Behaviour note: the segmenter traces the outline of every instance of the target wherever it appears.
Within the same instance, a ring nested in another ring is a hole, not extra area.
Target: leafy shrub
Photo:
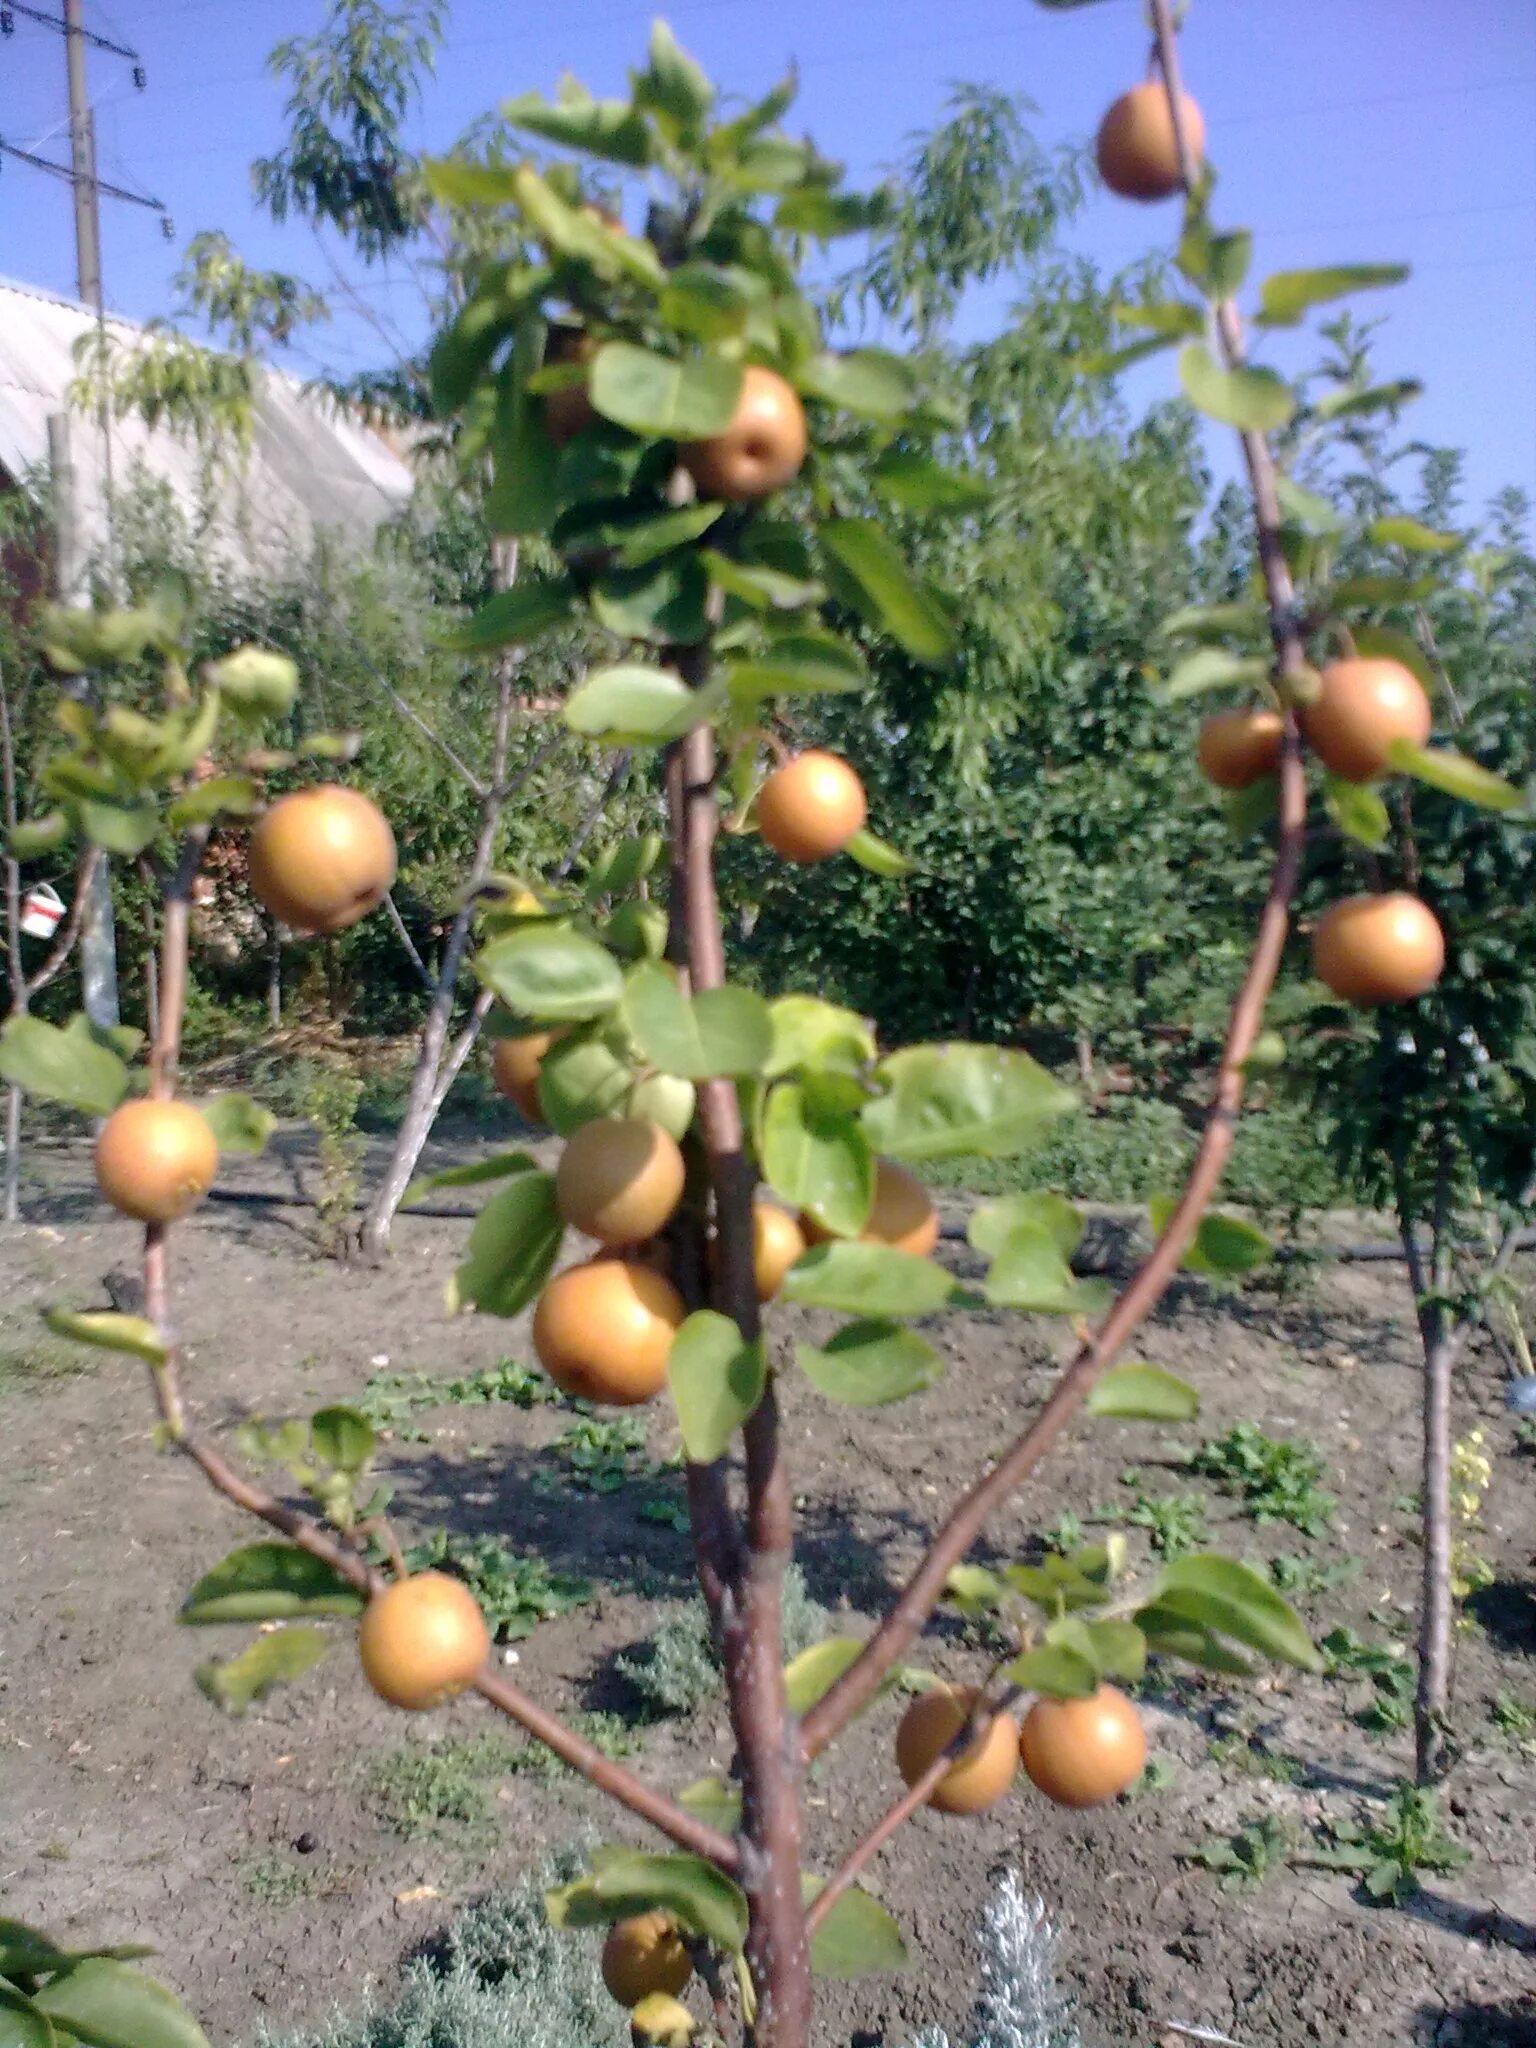
[[[1220,1439],[1209,1440],[1192,1458],[1191,1470],[1216,1479],[1222,1490],[1243,1500],[1244,1511],[1259,1523],[1286,1522],[1311,1538],[1325,1535],[1331,1525],[1337,1499],[1316,1484],[1324,1475],[1324,1461],[1315,1446],[1305,1440],[1273,1439],[1253,1424],[1240,1423]]]
[[[643,1710],[651,1719],[692,1715],[720,1691],[723,1681],[712,1638],[707,1608],[701,1597],[684,1603],[632,1654],[615,1659],[615,1669],[637,1692]],[[809,1596],[800,1567],[793,1563],[786,1572],[783,1609],[784,1653],[788,1661],[825,1635],[829,1619],[827,1610]]]
[[[441,1528],[404,1553],[411,1572],[434,1568],[461,1579],[475,1595],[495,1641],[513,1641],[529,1635],[539,1621],[557,1617],[591,1601],[595,1589],[586,1577],[553,1571],[545,1558],[537,1552],[518,1552],[504,1539],[490,1535],[476,1537],[456,1536]]]
[[[438,1952],[407,1965],[399,1997],[359,2012],[337,2013],[314,2032],[279,2035],[263,2030],[259,2048],[620,2048],[628,2036],[622,2011],[605,1993],[597,1970],[597,1941],[574,1939],[548,1926],[541,1899],[545,1889],[580,1875],[584,1860],[574,1851],[563,1851],[529,1873],[516,1887],[468,1907],[451,1925]]]

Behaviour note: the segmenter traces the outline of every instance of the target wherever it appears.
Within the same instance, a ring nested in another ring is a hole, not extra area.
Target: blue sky
[[[1409,285],[1356,303],[1390,316],[1378,353],[1382,373],[1419,375],[1429,389],[1410,417],[1416,434],[1466,448],[1471,504],[1508,482],[1536,491],[1536,7],[1531,0],[1193,0],[1183,48],[1190,83],[1205,107],[1221,183],[1217,218],[1256,230],[1256,271],[1358,260],[1410,261]],[[1087,138],[1107,100],[1142,73],[1146,46],[1139,0],[1115,0],[1061,14],[1009,0],[678,0],[668,13],[678,34],[731,91],[760,92],[795,58],[802,73],[800,122],[860,180],[896,160],[909,133],[934,121],[953,82],[976,79],[1030,96],[1046,143]],[[281,138],[281,93],[263,70],[269,47],[283,35],[314,32],[325,0],[85,0],[87,25],[143,53],[148,89],[137,91],[124,61],[94,50],[89,62],[103,177],[160,197],[175,219],[177,244],[166,243],[152,214],[104,202],[105,281],[112,308],[139,319],[167,310],[178,246],[199,229],[224,228],[250,261],[298,270],[328,286],[332,258],[305,227],[276,229],[251,206],[248,164]],[[412,128],[421,145],[440,149],[474,116],[512,92],[550,87],[565,64],[598,90],[615,90],[642,48],[653,8],[614,0],[454,0],[448,48]],[[10,159],[0,178],[0,273],[72,293],[74,268],[69,190]],[[67,156],[61,38],[22,16],[0,48],[0,137],[54,158]],[[1135,207],[1097,196],[1071,231],[1071,242],[1111,268],[1171,239],[1176,209]],[[378,360],[385,344],[354,316],[309,334],[292,364],[300,375]],[[409,278],[363,277],[361,303],[408,334],[419,329],[418,296]],[[1136,372],[1127,393],[1139,403],[1170,388],[1166,357]]]

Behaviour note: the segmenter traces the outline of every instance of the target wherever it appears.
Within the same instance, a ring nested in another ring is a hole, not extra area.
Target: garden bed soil
[[[368,1797],[371,1767],[402,1744],[454,1741],[486,1729],[486,1709],[472,1698],[422,1722],[391,1713],[361,1682],[343,1624],[326,1661],[237,1720],[220,1717],[193,1685],[194,1666],[245,1637],[177,1627],[177,1605],[199,1573],[254,1531],[152,1441],[147,1389],[129,1360],[65,1352],[38,1324],[41,1305],[106,1306],[103,1275],[135,1267],[136,1233],[95,1199],[82,1146],[60,1144],[29,1155],[28,1223],[0,1234],[0,1907],[71,1941],[147,1940],[216,2043],[242,2044],[389,1990],[402,1956],[430,1941],[462,1903],[513,1881],[548,1847],[616,1823],[585,1786],[513,1774],[490,1786],[494,1825],[402,1838]],[[1144,1719],[1164,1783],[1102,1811],[1063,1813],[1025,1788],[979,1820],[919,1816],[870,1879],[910,1935],[917,1959],[906,1976],[827,1987],[818,2005],[817,2043],[901,2044],[936,2022],[961,2041],[975,1987],[974,1921],[994,1868],[1012,1863],[1048,1904],[1087,2048],[1180,2042],[1198,2027],[1254,2048],[1536,2044],[1536,1797],[1531,1739],[1501,1700],[1536,1710],[1536,1469],[1503,1411],[1498,1360],[1474,1345],[1461,1372],[1457,1426],[1484,1429],[1494,1471],[1479,1544],[1496,1575],[1457,1642],[1458,1765],[1446,1817],[1473,1859],[1397,1911],[1365,1905],[1344,1876],[1284,1867],[1255,1889],[1227,1890],[1187,1852],[1271,1814],[1296,1823],[1371,1815],[1412,1766],[1408,1731],[1373,1736],[1354,1721],[1371,1685],[1268,1670],[1250,1687],[1187,1679],[1148,1692]],[[1320,1447],[1339,1507],[1326,1537],[1256,1523],[1204,1483],[1212,1535],[1236,1554],[1342,1568],[1340,1585],[1299,1599],[1311,1626],[1401,1642],[1414,1605],[1419,1353],[1401,1268],[1327,1268],[1287,1300],[1261,1288],[1224,1298],[1184,1283],[1147,1330],[1141,1352],[1194,1381],[1204,1400],[1199,1423],[1177,1430],[1104,1422],[1081,1428],[989,1533],[992,1554],[1012,1557],[1056,1515],[1198,1489],[1177,1454],[1245,1419]],[[466,1232],[462,1222],[401,1220],[392,1259],[377,1270],[319,1259],[305,1209],[210,1203],[177,1234],[175,1300],[188,1395],[203,1426],[225,1445],[244,1416],[306,1413],[388,1370],[453,1375],[529,1353],[527,1323],[445,1317],[441,1289]],[[571,1419],[557,1408],[501,1405],[424,1410],[425,1442],[388,1440],[381,1458],[402,1530],[493,1531],[599,1583],[599,1598],[516,1644],[518,1677],[556,1708],[625,1710],[632,1704],[611,1666],[689,1586],[686,1536],[639,1513],[657,1485],[642,1474],[607,1495],[573,1490],[551,1444]],[[787,1373],[786,1424],[807,1580],[844,1631],[867,1630],[939,1515],[1045,1391],[1066,1333],[1038,1320],[982,1313],[936,1326],[949,1378],[930,1392],[884,1411],[838,1411]],[[826,1868],[892,1795],[890,1700],[842,1742],[809,1789],[810,1852]],[[729,1761],[722,1716],[649,1726],[637,1768],[674,1787]],[[294,1195],[314,1186],[307,1142],[286,1130],[262,1162],[229,1161],[228,1184]],[[978,1670],[982,1655],[945,1625],[924,1644],[923,1662],[957,1673]],[[664,1405],[646,1416],[653,1459],[677,1447]],[[826,1324],[790,1311],[785,1334]]]

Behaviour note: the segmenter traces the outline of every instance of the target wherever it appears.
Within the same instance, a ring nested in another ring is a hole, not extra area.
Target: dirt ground
[[[484,1730],[487,1710],[473,1700],[408,1726],[365,1689],[340,1624],[327,1660],[238,1719],[221,1718],[192,1685],[195,1665],[245,1636],[177,1627],[178,1603],[199,1573],[255,1532],[153,1443],[147,1393],[132,1362],[94,1353],[73,1376],[36,1320],[40,1305],[106,1306],[102,1276],[135,1265],[135,1233],[94,1199],[79,1146],[34,1151],[27,1225],[0,1235],[0,1907],[74,1940],[147,1939],[216,2042],[243,2044],[374,1992],[470,1898],[513,1880],[542,1850],[612,1821],[582,1786],[512,1774],[493,1788],[495,1829],[401,1837],[363,1791],[381,1755]],[[1426,2043],[1503,2048],[1536,2043],[1536,1743],[1518,1708],[1536,1711],[1536,1467],[1503,1411],[1497,1361],[1474,1351],[1463,1368],[1458,1426],[1484,1428],[1494,1467],[1480,1545],[1496,1572],[1458,1643],[1459,1763],[1449,1791],[1449,1823],[1473,1859],[1398,1911],[1370,1908],[1342,1875],[1285,1866],[1255,1888],[1228,1890],[1187,1852],[1266,1816],[1367,1818],[1410,1768],[1408,1732],[1368,1733],[1353,1717],[1373,1697],[1369,1680],[1265,1675],[1250,1689],[1202,1679],[1148,1685],[1144,1718],[1163,1782],[1107,1809],[1073,1816],[1025,1789],[975,1821],[921,1815],[873,1872],[872,1883],[911,1935],[919,1961],[905,1977],[830,1987],[820,2003],[818,2042],[894,2048],[934,2021],[960,2040],[975,1989],[972,1922],[994,1866],[1014,1863],[1063,1929],[1063,1961],[1089,2048],[1227,2037],[1250,2048]],[[1196,1382],[1204,1410],[1188,1429],[1100,1423],[1082,1429],[991,1533],[998,1557],[1014,1556],[1052,1517],[1203,1488],[1213,1538],[1240,1556],[1294,1556],[1341,1582],[1296,1598],[1318,1636],[1342,1623],[1373,1643],[1401,1641],[1415,1587],[1417,1348],[1398,1267],[1334,1267],[1284,1301],[1268,1290],[1224,1300],[1183,1285],[1148,1332],[1141,1352]],[[314,1255],[305,1210],[208,1204],[181,1234],[176,1297],[190,1396],[205,1426],[226,1443],[242,1417],[306,1413],[386,1370],[450,1375],[530,1354],[525,1324],[444,1317],[441,1291],[466,1225],[407,1219],[383,1270],[342,1267]],[[551,1446],[570,1414],[502,1405],[434,1408],[412,1418],[428,1439],[385,1443],[402,1530],[494,1531],[600,1583],[597,1602],[542,1624],[516,1647],[520,1679],[555,1707],[626,1709],[612,1655],[647,1635],[656,1602],[687,1591],[686,1537],[639,1512],[657,1488],[642,1476],[606,1495],[574,1490]],[[867,1629],[942,1508],[1044,1390],[1062,1332],[1016,1316],[975,1315],[936,1325],[949,1377],[929,1393],[884,1411],[840,1411],[786,1374],[787,1421],[808,1582],[847,1632]],[[1339,1510],[1323,1537],[1263,1525],[1179,1466],[1179,1453],[1245,1419],[1320,1447]],[[811,1788],[811,1853],[825,1868],[892,1794],[890,1700],[848,1737]],[[646,1728],[637,1769],[676,1787],[729,1760],[722,1719],[707,1712]],[[261,1163],[236,1162],[228,1184],[289,1191],[314,1179],[305,1144],[288,1132]],[[978,1669],[983,1654],[947,1625],[924,1645],[924,1661],[957,1674]],[[659,1403],[646,1420],[651,1458],[676,1449]]]

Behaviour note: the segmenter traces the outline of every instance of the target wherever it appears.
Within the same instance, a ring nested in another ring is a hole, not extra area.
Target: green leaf
[[[696,554],[674,554],[636,568],[610,570],[592,586],[588,597],[597,621],[618,636],[655,642],[694,644],[708,633],[709,574]]]
[[[1200,1398],[1196,1389],[1159,1366],[1133,1362],[1111,1370],[1095,1383],[1086,1400],[1086,1410],[1092,1415],[1114,1419],[1171,1422],[1191,1421],[1199,1412]]]
[[[909,1162],[964,1156],[1004,1157],[1029,1148],[1048,1124],[1074,1106],[1076,1098],[1027,1054],[987,1046],[953,1044],[911,1046],[883,1060],[876,1072],[889,1091],[865,1107],[861,1118],[872,1145],[878,1150]]]
[[[880,496],[903,510],[962,513],[977,510],[990,503],[993,493],[985,478],[939,463],[928,456],[892,448],[884,452],[865,472],[869,485]]]
[[[1100,1673],[1096,1660],[1081,1649],[1066,1643],[1046,1642],[1024,1653],[1007,1666],[1002,1675],[1011,1684],[1052,1697],[1079,1698],[1090,1697],[1099,1689]]]
[[[1420,748],[1405,740],[1397,740],[1387,749],[1391,766],[1458,799],[1493,811],[1515,810],[1523,801],[1521,790],[1457,751],[1447,748]]]
[[[884,631],[915,660],[934,667],[948,660],[953,650],[954,632],[948,617],[929,588],[913,575],[897,548],[879,525],[869,520],[838,518],[823,523],[818,532],[829,583],[838,596],[877,629]]]
[[[228,1092],[214,1097],[200,1106],[202,1115],[212,1130],[220,1152],[260,1155],[277,1123],[276,1116],[245,1093]]]
[[[821,584],[758,565],[740,562],[711,548],[699,552],[712,584],[757,612],[799,610],[820,600],[825,593]],[[835,641],[818,636],[811,643],[835,648],[855,663],[862,677],[863,667],[854,651]]]
[[[515,1316],[538,1296],[553,1269],[563,1237],[563,1226],[555,1204],[554,1175],[545,1171],[521,1174],[488,1200],[471,1228],[464,1259],[448,1284],[447,1298],[450,1314],[470,1305],[489,1315]]]
[[[745,1342],[734,1320],[707,1308],[690,1314],[673,1339],[668,1361],[668,1377],[685,1451],[690,1462],[707,1465],[724,1456],[735,1434],[758,1406],[766,1385],[766,1359],[761,1342]]]
[[[845,693],[865,688],[869,674],[856,650],[828,635],[796,634],[779,637],[762,653],[727,663],[724,673],[732,706],[750,716],[762,700],[775,695],[810,695]]]
[[[1055,1193],[1040,1191],[1013,1195],[979,1205],[972,1213],[967,1226],[967,1239],[974,1250],[996,1258],[1013,1232],[1024,1225],[1041,1228],[1054,1242],[1062,1261],[1069,1261],[1081,1243],[1085,1221],[1075,1205]]]
[[[621,568],[639,567],[699,538],[719,521],[726,508],[720,503],[695,502],[637,522],[628,529],[618,548],[617,561]]]
[[[461,627],[436,636],[438,645],[451,652],[482,653],[515,644],[527,644],[571,616],[577,604],[577,589],[567,576],[545,582],[520,584],[495,594]]]
[[[825,352],[812,357],[798,372],[795,381],[802,392],[857,415],[883,423],[896,424],[911,410],[916,396],[916,380],[909,362],[880,348],[861,348],[843,353]]]
[[[861,1407],[889,1404],[928,1389],[942,1377],[945,1365],[933,1346],[914,1332],[884,1321],[850,1323],[821,1348],[802,1343],[796,1346],[796,1362],[822,1394],[841,1405]]]
[[[911,1958],[900,1928],[887,1909],[856,1884],[836,1898],[811,1939],[811,1965],[813,1976],[841,1980],[905,1970]],[[808,1905],[822,1888],[823,1881],[808,1872],[802,1874],[803,1900]]]
[[[1271,822],[1278,813],[1278,777],[1268,774],[1243,790],[1223,792],[1222,805],[1228,828],[1237,840],[1245,840]]]
[[[297,1679],[324,1656],[330,1644],[320,1629],[301,1624],[263,1635],[240,1654],[221,1663],[212,1659],[196,1669],[195,1680],[207,1698],[222,1710],[237,1717],[277,1685]]]
[[[1161,695],[1167,702],[1179,702],[1212,689],[1251,685],[1264,679],[1270,671],[1271,661],[1268,656],[1241,656],[1217,647],[1201,647],[1180,659],[1161,685]]]
[[[633,237],[583,208],[568,204],[547,180],[525,163],[514,172],[514,200],[535,236],[554,253],[590,267],[600,277],[611,282],[627,276],[656,293],[664,288],[667,274],[651,244]]]
[[[138,801],[122,803],[85,799],[79,805],[80,828],[88,840],[108,853],[123,858],[133,858],[149,845],[159,829],[159,812],[153,800],[146,798]]]
[[[780,1082],[769,1094],[764,1112],[761,1145],[763,1174],[772,1191],[791,1206],[805,1211],[825,1228],[840,1236],[856,1236],[868,1219],[874,1195],[875,1165],[872,1145],[856,1117],[820,1109],[800,1083]]]
[[[1272,370],[1249,366],[1231,370],[1223,369],[1202,343],[1188,343],[1179,355],[1180,380],[1186,394],[1198,410],[1219,421],[1246,431],[1271,432],[1287,423],[1295,410],[1295,397],[1283,380]]]
[[[9,850],[15,861],[26,861],[55,850],[67,841],[70,831],[70,820],[64,811],[55,809],[41,816],[20,822],[11,836]]]
[[[681,48],[667,23],[659,18],[653,24],[648,53],[648,68],[634,78],[636,104],[663,116],[677,140],[694,137],[715,102],[715,89],[700,65]]]
[[[531,925],[493,940],[478,951],[474,961],[476,976],[514,1013],[538,1023],[585,1021],[615,1009],[623,994],[623,980],[616,960],[595,941],[568,929]]]
[[[46,2016],[39,2012],[31,1999],[4,1982],[0,1980],[0,2048],[55,2048],[59,2040]]]
[[[1086,1632],[1094,1659],[1102,1678],[1119,1680],[1130,1685],[1139,1682],[1144,1675],[1146,1664],[1146,1642],[1141,1630],[1132,1622],[1114,1619],[1084,1619],[1079,1624]]]
[[[253,719],[286,717],[297,697],[300,679],[298,666],[290,657],[270,649],[247,644],[204,666],[204,679],[237,712]]]
[[[410,1184],[402,1198],[402,1207],[410,1205],[441,1189],[475,1186],[539,1169],[536,1160],[527,1152],[513,1151],[439,1170],[419,1178]]]
[[[1161,337],[1169,339],[1197,338],[1204,333],[1207,315],[1202,307],[1177,299],[1154,299],[1135,302],[1118,302],[1110,308],[1115,321],[1124,326],[1145,327]]]
[[[62,1029],[32,1015],[13,1015],[0,1029],[0,1078],[31,1094],[58,1101],[90,1114],[106,1116],[122,1101],[129,1089],[129,1070],[115,1052],[98,1042],[85,1015],[78,1014]]]
[[[1071,367],[1080,375],[1087,377],[1110,376],[1171,346],[1179,337],[1177,332],[1158,332],[1113,349],[1091,351],[1075,356]]]
[[[868,195],[834,191],[821,184],[808,184],[786,194],[775,211],[774,225],[791,232],[803,233],[823,241],[866,230],[886,217],[889,210],[885,195],[879,193]]]
[[[674,269],[659,302],[660,320],[671,329],[707,341],[739,336],[745,331],[751,306],[764,296],[765,286],[751,271],[695,259]]]
[[[1179,1612],[1155,1602],[1136,1613],[1135,1624],[1142,1633],[1146,1648],[1154,1653],[1178,1659],[1214,1673],[1244,1677],[1253,1677],[1253,1666],[1249,1660],[1227,1646],[1213,1630]]]
[[[153,1323],[143,1317],[111,1311],[71,1312],[60,1307],[45,1311],[44,1320],[49,1328],[63,1337],[95,1347],[136,1356],[156,1366],[163,1364],[168,1356],[168,1345]]]
[[[570,694],[563,709],[566,726],[579,735],[624,746],[667,743],[700,719],[699,695],[674,672],[630,662],[595,671]]]
[[[1440,693],[1440,680],[1414,635],[1393,627],[1372,624],[1355,626],[1352,634],[1358,654],[1384,657],[1398,661],[1412,673],[1431,697]]]
[[[466,157],[437,158],[426,156],[420,160],[421,174],[431,196],[441,205],[454,208],[492,209],[515,204],[517,196],[516,165],[479,161]]]
[[[1281,471],[1275,476],[1276,492],[1282,509],[1288,518],[1308,532],[1326,536],[1340,535],[1346,528],[1348,521],[1327,499],[1303,486]]]
[[[251,817],[260,806],[260,791],[254,779],[244,776],[221,776],[196,783],[173,801],[166,811],[166,822],[172,830],[181,830],[192,824],[208,823],[222,816]]]
[[[644,963],[630,971],[624,984],[624,1014],[642,1058],[665,1073],[696,1081],[723,1076],[748,1077],[764,1072],[774,1043],[772,1020],[767,1002],[753,991],[731,986],[704,991],[691,999],[680,990],[669,969],[657,963]]]
[[[1368,538],[1381,545],[1393,545],[1412,553],[1442,553],[1452,551],[1463,545],[1463,536],[1454,532],[1435,530],[1406,515],[1390,515],[1374,520],[1367,529]]]
[[[550,434],[546,409],[528,389],[528,379],[535,367],[540,330],[530,322],[518,329],[511,358],[497,377],[490,443],[493,474],[485,500],[485,517],[491,531],[498,535],[547,535],[561,507],[560,453]]]
[[[917,871],[918,864],[889,843],[861,827],[845,844],[843,852],[868,871],[886,879],[899,879]]]
[[[678,1803],[697,1818],[727,1834],[733,1834],[739,1826],[742,1802],[740,1791],[716,1777],[707,1777],[692,1783],[677,1794]]]
[[[1255,602],[1236,602],[1227,604],[1184,608],[1171,614],[1162,621],[1157,631],[1164,637],[1216,641],[1229,637],[1250,637],[1267,631],[1267,612],[1263,604]]]
[[[730,1879],[701,1857],[682,1854],[650,1854],[615,1848],[597,1852],[590,1875],[544,1895],[547,1915],[554,1927],[601,1926],[651,1908],[667,1909],[686,1927],[730,1954],[740,1953],[745,1940],[749,1912],[743,1894]]]
[[[1212,299],[1232,298],[1240,291],[1248,273],[1252,252],[1252,234],[1245,229],[1210,236],[1207,244],[1205,286]]]
[[[1293,1610],[1267,1580],[1245,1564],[1212,1554],[1182,1557],[1166,1565],[1150,1603],[1158,1609],[1189,1620],[1270,1657],[1308,1671],[1322,1671],[1325,1663]]]
[[[1207,1212],[1202,1218],[1194,1241],[1181,1262],[1186,1271],[1208,1274],[1242,1274],[1270,1262],[1274,1255],[1274,1246],[1261,1229],[1246,1220],[1217,1212]],[[1149,1213],[1154,1233],[1161,1236],[1177,1205],[1174,1197],[1158,1196],[1149,1201]]]
[[[1396,285],[1409,276],[1408,266],[1393,264],[1359,264],[1274,273],[1262,282],[1260,308],[1254,323],[1266,327],[1295,326],[1311,308],[1363,290]]]
[[[188,1595],[177,1619],[186,1625],[282,1620],[305,1615],[355,1615],[363,1612],[364,1596],[322,1560],[293,1545],[269,1540],[239,1547],[201,1578]]]
[[[502,103],[502,115],[512,126],[521,128],[555,144],[638,169],[651,162],[652,142],[650,129],[642,114],[627,100],[597,100],[572,80],[567,83],[558,102],[552,105],[532,91]]]
[[[838,1310],[861,1316],[910,1317],[931,1315],[964,1297],[953,1277],[932,1261],[889,1245],[848,1240],[812,1247],[788,1270],[783,1289],[784,1298],[807,1306]]]
[[[805,1715],[855,1663],[865,1647],[862,1638],[834,1637],[814,1643],[790,1661],[784,1672],[787,1707],[797,1717]]]
[[[1396,415],[1404,405],[1420,396],[1424,387],[1417,379],[1400,379],[1378,386],[1366,388],[1347,386],[1316,401],[1311,409],[1320,420],[1360,417],[1384,410]]]
[[[627,342],[608,342],[593,358],[589,387],[592,404],[601,415],[641,436],[691,441],[719,435],[731,424],[741,392],[742,366],[719,357],[702,356],[680,361]]]
[[[951,1569],[945,1581],[945,1597],[964,1613],[974,1616],[994,1611],[1001,1606],[1007,1594],[1007,1585],[996,1574],[984,1567],[961,1563]]]
[[[856,1012],[811,996],[790,995],[775,999],[770,1005],[774,1044],[764,1073],[770,1078],[807,1068],[856,1073],[876,1058],[876,1042],[868,1023]]]
[[[572,1034],[553,1045],[540,1063],[538,1085],[539,1102],[546,1122],[558,1135],[566,1138],[588,1121],[623,1113],[635,1080],[626,1031],[609,1027]]]
[[[1108,1306],[1114,1291],[1105,1280],[1075,1278],[1050,1229],[1041,1223],[1025,1221],[1016,1225],[1007,1235],[985,1278],[984,1291],[989,1304],[1032,1313],[1086,1315],[1096,1314]]]
[[[91,2048],[210,2048],[205,2035],[183,2003],[164,1987],[131,1966],[107,1957],[84,1959],[34,1994],[33,2004],[55,2022],[65,2039],[72,2037]]]
[[[377,1438],[373,1425],[358,1409],[344,1404],[334,1404],[318,1410],[311,1419],[310,1436],[315,1455],[325,1465],[335,1470],[355,1475],[364,1469],[375,1453]]]
[[[1383,799],[1375,789],[1331,774],[1326,778],[1325,801],[1329,815],[1342,833],[1361,844],[1373,849],[1383,846],[1390,836],[1390,818]]]

